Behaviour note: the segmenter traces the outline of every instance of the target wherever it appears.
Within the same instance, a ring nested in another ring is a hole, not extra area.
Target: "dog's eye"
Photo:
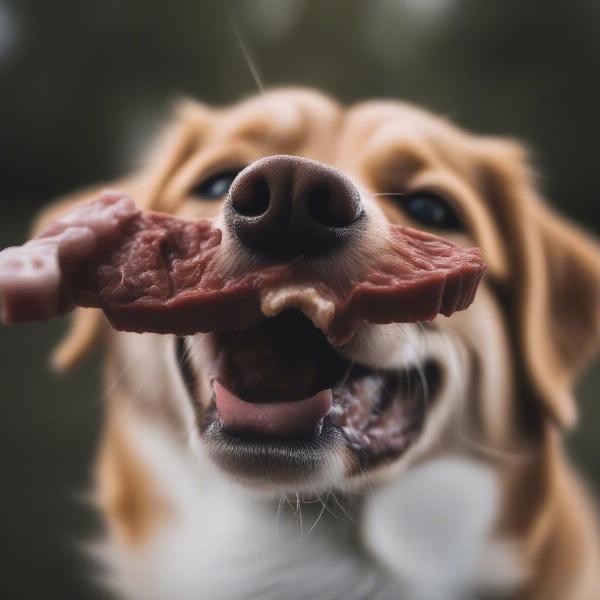
[[[192,196],[199,197],[206,199],[219,199],[227,193],[233,181],[237,175],[242,169],[241,167],[215,173],[208,177],[193,188],[190,192]]]
[[[413,192],[404,196],[400,195],[397,199],[401,207],[414,221],[430,227],[454,231],[463,231],[464,227],[463,223],[454,209],[445,199],[431,192]]]

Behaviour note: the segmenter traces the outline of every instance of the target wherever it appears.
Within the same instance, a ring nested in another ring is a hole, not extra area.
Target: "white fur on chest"
[[[501,591],[515,585],[520,577],[515,555],[510,544],[493,539],[493,529],[498,517],[499,505],[498,481],[492,470],[473,461],[459,458],[446,458],[428,462],[408,472],[395,483],[380,491],[370,499],[363,516],[361,528],[365,545],[389,570],[405,582],[407,598],[418,600],[466,599],[481,591]]]
[[[175,513],[142,548],[128,549],[109,540],[102,553],[112,572],[110,581],[125,597],[149,600],[320,598],[406,598],[410,600],[464,599],[480,588],[495,588],[514,579],[513,558],[505,547],[491,541],[490,535],[498,512],[497,484],[491,471],[474,463],[457,459],[437,460],[411,470],[392,485],[369,494],[365,501],[354,498],[351,517],[338,510],[322,510],[319,504],[302,507],[302,517],[289,507],[278,510],[278,503],[266,501],[227,481],[211,465],[198,469],[197,457],[186,456],[163,440],[157,443],[156,433],[138,431],[136,435],[159,486],[167,492]]]

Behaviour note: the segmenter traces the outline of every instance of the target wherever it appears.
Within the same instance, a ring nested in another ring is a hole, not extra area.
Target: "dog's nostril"
[[[242,193],[231,194],[230,202],[233,209],[239,214],[245,217],[257,217],[262,215],[267,212],[270,201],[270,191],[268,181],[262,177],[255,177],[247,182]]]
[[[362,205],[358,194],[349,200],[347,190],[339,190],[326,184],[320,183],[314,185],[305,191],[307,199],[306,203],[307,209],[312,219],[320,225],[328,227],[348,227],[358,219],[362,212]]]
[[[308,256],[324,255],[340,248],[351,239],[358,240],[363,227],[358,222],[363,215],[360,193],[347,176],[336,169],[312,160],[296,156],[274,155],[256,161],[238,174],[231,186],[224,208],[225,223],[242,245],[258,254],[281,260],[291,260],[303,255]]]

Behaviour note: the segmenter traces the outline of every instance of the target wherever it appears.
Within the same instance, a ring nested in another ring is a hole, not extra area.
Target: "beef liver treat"
[[[432,319],[440,313],[447,316],[470,305],[485,267],[478,248],[460,248],[437,236],[404,227],[390,225],[390,247],[355,279],[334,283],[317,276],[309,261],[253,267],[240,276],[229,276],[220,271],[221,231],[208,221],[187,221],[164,214],[140,211],[129,197],[113,192],[106,192],[94,201],[77,207],[51,224],[35,238],[21,246],[8,248],[0,252],[0,296],[5,323],[44,319],[67,312],[76,306],[101,307],[115,329],[139,332],[185,334],[246,328],[289,307],[301,309],[336,345],[347,341],[360,323],[412,322]]]

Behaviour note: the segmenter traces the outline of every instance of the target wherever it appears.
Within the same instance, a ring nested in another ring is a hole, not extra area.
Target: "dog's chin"
[[[403,457],[419,438],[424,428],[428,411],[440,385],[440,367],[434,360],[395,369],[378,369],[346,358],[341,350],[332,348],[323,333],[297,311],[288,311],[247,330],[204,336],[201,341],[205,348],[202,364],[197,364],[185,338],[178,339],[176,349],[180,370],[194,408],[198,434],[213,461],[228,474],[250,486],[312,491],[342,486],[345,481]],[[202,388],[213,390],[211,399],[201,398]]]
[[[211,457],[218,466],[238,480],[251,487],[300,490],[309,492],[335,486],[343,478],[346,468],[344,439],[339,429],[327,418],[323,420],[323,424],[312,432],[296,438],[282,438],[242,434],[226,430],[213,409],[204,421],[201,434]]]

